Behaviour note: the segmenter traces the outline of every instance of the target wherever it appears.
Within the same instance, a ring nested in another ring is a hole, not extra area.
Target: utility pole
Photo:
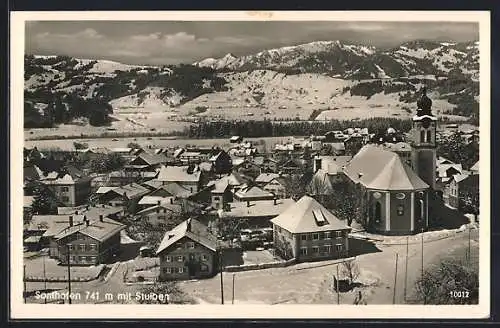
[[[424,238],[423,233],[424,229],[422,227],[421,240],[421,277],[423,283],[424,275]],[[424,293],[424,304],[426,304],[426,297]]]
[[[340,297],[339,280],[339,265],[338,263],[336,268],[337,272],[336,282],[337,292],[337,303],[339,306],[340,302]]]
[[[404,300],[406,303],[407,291],[407,284],[408,266],[409,247],[409,238],[407,235],[406,242],[406,248],[405,267],[405,271],[404,290]]]
[[[470,268],[471,262],[471,228],[469,225],[468,234],[468,252],[467,261]]]
[[[396,302],[396,295],[397,277],[397,273],[398,257],[398,253],[396,253],[395,271],[394,283],[393,294],[393,304],[397,303]]]
[[[424,274],[424,242],[423,229],[422,227],[421,242],[421,276],[423,280]]]
[[[43,268],[44,284],[44,292],[47,292],[47,283],[46,274],[45,259],[45,255],[43,258]],[[44,298],[44,302],[46,305],[47,301],[47,299],[45,296]]]
[[[26,265],[24,265],[23,268],[23,278],[24,290],[23,295],[24,301],[26,304],[27,296],[27,288],[26,279],[26,275],[25,270],[26,272]]]
[[[219,247],[219,252],[220,270],[220,280],[221,298],[221,304],[224,304],[224,293],[223,276],[223,271],[222,254],[222,250],[220,246]]]
[[[234,304],[235,288],[234,290],[235,286],[235,275],[233,272],[232,279],[232,304]]]
[[[67,244],[67,258],[68,276],[68,303],[71,304],[72,304],[71,299],[71,277],[70,258],[70,246],[71,245]]]

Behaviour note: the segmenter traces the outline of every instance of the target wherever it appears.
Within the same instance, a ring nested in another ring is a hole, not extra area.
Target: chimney
[[[69,218],[69,225],[70,227],[73,226],[73,216],[70,215]]]
[[[250,207],[250,202],[251,201],[247,200],[247,207]]]
[[[173,204],[173,198],[170,198],[170,204]]]
[[[87,205],[86,208],[87,212],[89,209],[89,205]]]
[[[363,175],[364,174],[360,172],[359,174],[358,172],[358,178],[361,179]]]
[[[79,213],[79,211],[77,209],[75,212],[75,215],[78,215]]]
[[[275,196],[274,201],[274,205],[277,205],[277,199]]]
[[[89,221],[87,220],[85,220],[85,223],[88,228],[89,225]]]
[[[104,218],[102,214],[100,214],[99,217],[99,221],[102,222],[103,222],[103,218]]]
[[[158,207],[159,206],[161,205],[161,201],[159,199],[157,202]]]
[[[186,229],[187,231],[191,231],[191,220],[190,217],[187,221],[187,225]]]

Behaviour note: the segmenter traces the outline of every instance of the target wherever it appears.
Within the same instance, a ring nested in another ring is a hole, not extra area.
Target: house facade
[[[160,259],[160,274],[159,279],[163,281],[172,280],[183,280],[212,277],[217,271],[216,267],[217,261],[216,237],[208,232],[208,228],[195,219],[188,219],[180,224],[170,231],[166,233],[156,253]]]
[[[74,177],[69,174],[59,175],[53,179],[50,175],[40,181],[50,189],[59,202],[65,206],[76,206],[84,204],[91,192],[91,179],[88,177]]]

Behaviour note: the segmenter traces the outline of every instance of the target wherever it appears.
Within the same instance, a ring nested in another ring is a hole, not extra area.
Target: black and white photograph
[[[138,318],[148,315],[166,318],[235,317],[441,317],[468,318],[489,316],[490,295],[490,245],[489,12],[276,12],[147,12],[12,13],[11,58],[11,231],[11,309],[20,317],[89,317]],[[87,305],[107,305],[84,310]]]

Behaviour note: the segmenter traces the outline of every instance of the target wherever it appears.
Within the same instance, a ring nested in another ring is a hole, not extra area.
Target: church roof
[[[402,161],[398,154],[384,149],[374,145],[366,145],[359,151],[347,165],[344,171],[347,176],[355,183],[360,183],[369,189],[386,190],[416,190],[429,188],[429,185],[424,182],[411,168]]]

